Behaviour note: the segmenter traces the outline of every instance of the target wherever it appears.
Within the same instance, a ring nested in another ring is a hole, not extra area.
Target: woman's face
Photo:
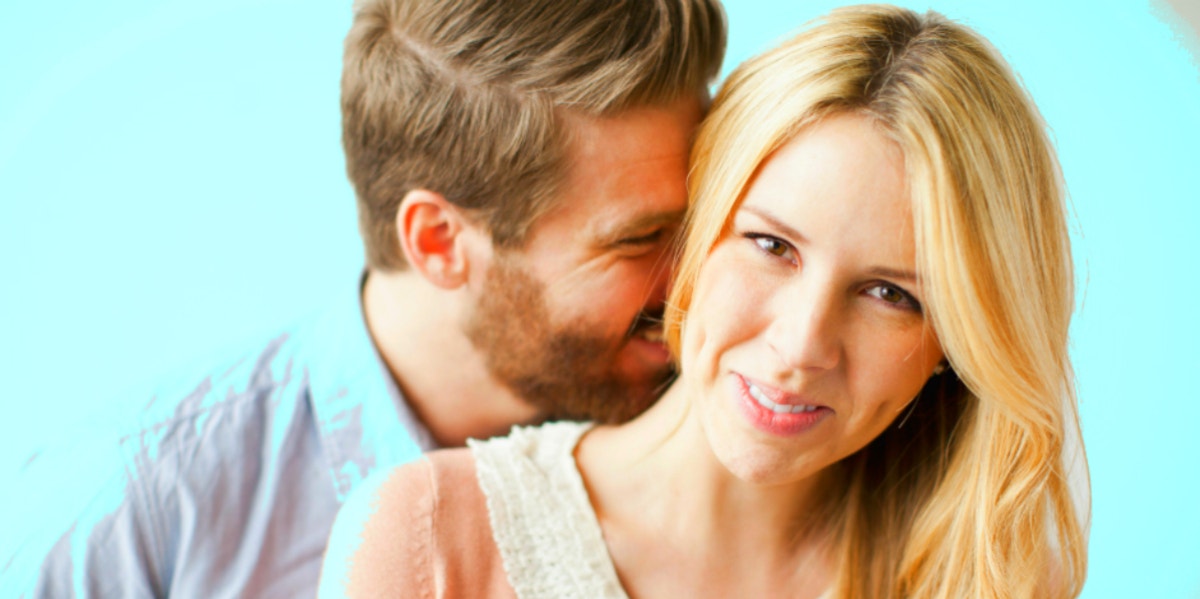
[[[943,353],[923,315],[915,263],[913,225],[901,151],[864,116],[850,114],[831,117],[807,129],[767,160],[700,272],[684,332],[682,372],[698,400],[694,407],[717,458],[739,478],[764,483],[784,483],[806,478],[865,446],[889,425],[922,388]]]

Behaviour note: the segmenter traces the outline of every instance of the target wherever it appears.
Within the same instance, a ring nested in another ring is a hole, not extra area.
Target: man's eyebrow
[[[674,210],[676,211],[647,213],[631,220],[605,223],[597,227],[595,237],[603,244],[611,244],[618,243],[631,236],[636,236],[656,227],[667,225],[674,225],[681,222],[686,210]]]

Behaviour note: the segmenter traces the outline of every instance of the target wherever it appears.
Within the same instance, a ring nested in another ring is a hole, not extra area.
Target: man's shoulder
[[[50,439],[26,461],[23,470],[63,469],[62,459],[52,465],[43,463],[60,454],[72,460],[89,462],[93,469],[130,476],[152,467],[154,462],[170,462],[177,467],[183,464],[173,454],[192,452],[191,445],[213,440],[213,434],[237,437],[241,428],[265,426],[272,415],[296,416],[298,403],[306,401],[308,363],[303,352],[307,326],[302,322],[272,331],[179,367],[128,393],[145,398],[142,402],[123,402],[130,408],[96,423],[67,424],[60,436]],[[223,447],[218,443],[206,445],[205,450]]]
[[[136,414],[130,414],[108,437],[121,464],[114,464],[130,482],[145,488],[148,500],[159,494],[177,494],[182,487],[239,493],[238,489],[257,486],[257,477],[272,464],[298,452],[297,445],[313,445],[311,438],[315,431],[309,386],[310,358],[304,347],[307,339],[305,322],[281,329],[160,378],[153,386],[148,400]]]
[[[126,436],[147,433],[166,428],[172,428],[182,421],[197,420],[215,411],[236,409],[250,403],[282,399],[278,392],[286,389],[303,390],[308,366],[304,350],[306,326],[299,324],[276,331],[185,366],[155,380],[147,402],[143,404],[136,417],[127,422],[122,431]]]
[[[174,494],[174,488],[192,479],[202,486],[214,484],[206,479],[214,475],[229,476],[219,471],[223,465],[236,462],[242,467],[231,472],[254,472],[258,469],[245,467],[270,455],[262,451],[273,430],[311,427],[307,403],[307,369],[303,349],[306,326],[302,323],[273,331],[168,373],[149,385],[149,399],[131,413],[123,414],[90,430],[80,430],[41,449],[23,468],[23,479],[33,485],[42,484],[86,494],[93,487],[121,488],[128,495],[134,487],[144,489],[143,499],[153,502],[155,494]]]
[[[41,570],[47,584],[58,575],[84,585],[98,582],[90,574],[112,567],[145,569],[144,575],[127,574],[157,588],[171,577],[155,573],[171,571],[173,561],[190,541],[199,547],[220,546],[229,556],[204,555],[203,560],[216,564],[237,559],[240,545],[229,540],[258,528],[268,531],[274,504],[315,530],[328,525],[337,503],[331,476],[321,456],[308,400],[307,322],[273,332],[172,373],[155,384],[151,398],[138,413],[114,424],[47,447],[26,465],[20,476],[21,488],[49,497],[38,521],[15,531],[22,540],[17,560],[2,567],[6,578],[32,578]],[[293,545],[307,544],[307,538],[292,538]],[[189,525],[204,529],[188,533]]]

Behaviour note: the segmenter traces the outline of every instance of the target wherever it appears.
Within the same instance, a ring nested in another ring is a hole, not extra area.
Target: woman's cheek
[[[752,336],[755,323],[759,318],[757,306],[761,306],[761,281],[755,281],[748,266],[725,241],[713,251],[701,272],[692,301],[692,306],[684,332],[684,356],[694,356],[695,365],[710,373],[714,371],[723,353]]]

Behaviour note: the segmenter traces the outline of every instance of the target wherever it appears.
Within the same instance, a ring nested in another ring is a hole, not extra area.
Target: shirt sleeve
[[[3,596],[47,598],[132,598],[164,596],[162,530],[158,510],[145,488],[137,457],[129,454],[121,443],[78,443],[60,455],[43,455],[22,474],[19,486],[31,513],[25,514],[29,522],[13,555],[3,565]]]

